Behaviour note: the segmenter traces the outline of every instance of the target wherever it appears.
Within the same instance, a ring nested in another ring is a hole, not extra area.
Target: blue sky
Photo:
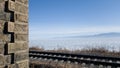
[[[53,37],[61,36],[76,35],[84,35],[97,33],[116,32],[120,32],[120,0],[29,0],[29,28],[30,38],[31,40],[36,39],[48,38]]]

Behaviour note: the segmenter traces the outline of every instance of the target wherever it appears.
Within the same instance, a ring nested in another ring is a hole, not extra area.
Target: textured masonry
[[[0,68],[29,68],[28,47],[28,0],[0,0]]]

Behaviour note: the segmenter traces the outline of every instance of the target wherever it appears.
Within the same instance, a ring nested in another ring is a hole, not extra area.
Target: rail
[[[118,57],[110,57],[102,56],[92,55],[78,54],[63,53],[52,52],[38,51],[29,51],[29,56],[31,59],[36,58],[37,59],[41,58],[45,58],[55,60],[61,61],[62,60],[66,62],[69,61],[73,63],[77,62],[78,63],[92,64],[97,65],[109,66],[114,67],[120,67],[120,58]]]

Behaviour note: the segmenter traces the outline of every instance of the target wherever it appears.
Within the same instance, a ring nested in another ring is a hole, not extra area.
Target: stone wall
[[[0,68],[29,68],[29,64],[28,51],[28,0],[0,0]]]

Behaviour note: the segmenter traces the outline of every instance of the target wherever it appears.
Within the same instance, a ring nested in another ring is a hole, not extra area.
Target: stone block
[[[4,9],[5,5],[4,7],[5,4],[3,0],[0,0],[0,13],[4,12]]]
[[[0,54],[0,67],[6,66],[5,65],[5,60],[4,56]]]
[[[27,15],[23,15],[21,14],[15,13],[15,21],[18,21],[28,23],[28,16]]]
[[[24,61],[15,62],[17,63],[8,65],[8,68],[29,68],[29,61],[27,60],[22,60]]]
[[[15,42],[16,48],[17,49],[16,52],[20,51],[27,50],[29,49],[28,44],[28,42]]]
[[[3,33],[4,27],[5,22],[0,20],[0,33]]]
[[[10,13],[1,12],[0,15],[0,20],[9,21],[10,21],[11,15]]]
[[[29,62],[28,64],[29,61],[28,60],[24,60],[24,61],[17,62],[17,68],[29,68]]]
[[[8,43],[7,47],[8,49],[8,53],[14,53],[15,49],[15,47],[14,43]]]
[[[0,0],[0,3],[4,2],[4,0]]]
[[[7,34],[6,35],[2,33],[0,33],[0,42],[3,43],[7,41],[7,42],[10,41],[11,37],[11,35]]]
[[[18,12],[25,14],[28,14],[28,9],[27,11],[28,7],[21,4],[17,2],[16,1],[15,6],[16,6],[15,11]]]
[[[5,58],[5,63],[7,64],[11,64],[11,55],[6,55]]]
[[[8,8],[10,11],[14,11],[15,9],[15,2],[10,0],[8,0]],[[17,6],[16,5],[16,7],[17,7]]]
[[[0,42],[0,54],[4,54],[4,44],[1,44]]]
[[[26,23],[21,23],[23,24],[19,23],[21,24],[16,23],[15,25],[15,29],[14,30],[16,34],[28,34],[28,24]]]
[[[8,65],[8,68],[17,68],[16,65],[17,64],[12,64]]]
[[[28,5],[28,0],[17,0],[17,1],[22,3],[26,5]]]
[[[8,24],[8,30],[7,28],[8,32],[14,32],[14,24],[15,23],[11,22],[6,23]]]
[[[24,60],[29,59],[29,56],[27,51],[23,52],[19,52],[14,54],[14,58],[15,62],[18,62]]]
[[[26,34],[15,34],[14,38],[15,36],[15,41],[28,41],[28,35]]]
[[[28,50],[28,43],[26,42],[17,42],[13,43],[8,43],[8,53],[13,53],[25,50]]]

